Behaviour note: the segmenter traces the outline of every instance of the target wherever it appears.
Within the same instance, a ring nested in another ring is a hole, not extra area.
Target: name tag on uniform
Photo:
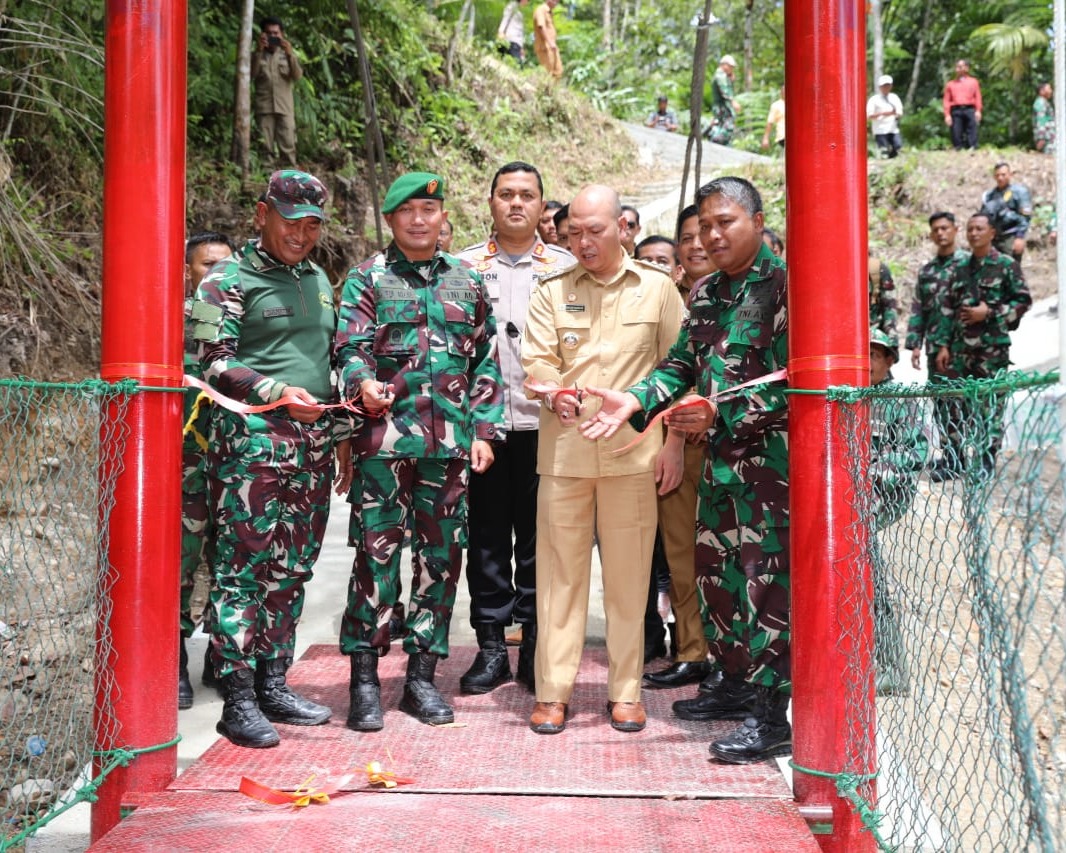
[[[585,305],[577,304],[567,304],[563,306],[563,307],[566,312],[571,313],[583,313],[586,309]]]
[[[749,295],[748,300],[738,308],[735,317],[737,321],[759,324],[764,324],[773,320],[774,306],[767,294],[754,293]]]
[[[281,307],[268,308],[264,309],[262,313],[264,319],[278,318],[283,317],[290,317],[294,316],[294,309],[290,306],[279,306]]]
[[[417,301],[417,294],[413,289],[405,287],[378,287],[376,291],[379,299],[390,301]]]
[[[470,289],[458,289],[448,288],[439,291],[440,297],[443,301],[450,301],[459,302],[470,301],[475,297]]]

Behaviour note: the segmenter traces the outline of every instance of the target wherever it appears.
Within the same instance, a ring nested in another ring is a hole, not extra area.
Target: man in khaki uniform
[[[534,49],[540,63],[555,80],[562,78],[563,68],[557,42],[557,37],[553,17],[553,10],[558,4],[559,0],[547,0],[535,9],[533,17],[534,31]]]
[[[536,704],[529,723],[536,733],[562,732],[584,644],[594,534],[600,547],[607,624],[608,706],[612,728],[639,732],[647,720],[640,698],[643,657],[643,624],[656,522],[655,459],[662,445],[659,429],[626,454],[614,454],[637,435],[627,424],[610,440],[589,444],[575,427],[599,409],[592,399],[581,407],[573,394],[543,392],[538,455],[537,595]],[[594,184],[583,189],[570,205],[568,231],[578,266],[542,280],[530,298],[521,361],[532,383],[561,388],[633,382],[656,365],[677,338],[684,307],[673,282],[659,267],[630,259],[622,245],[623,214],[616,191]]]
[[[269,157],[275,157],[275,142],[281,165],[295,168],[297,164],[293,90],[295,82],[303,76],[302,68],[290,42],[285,38],[282,23],[278,18],[263,18],[257,49],[251,56],[251,76],[255,84],[255,110],[265,148]]]

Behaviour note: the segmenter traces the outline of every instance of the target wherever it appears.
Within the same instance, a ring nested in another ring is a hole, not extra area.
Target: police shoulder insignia
[[[556,270],[539,275],[536,281],[536,286],[540,286],[548,282],[561,278],[569,272],[572,267],[568,269]]]

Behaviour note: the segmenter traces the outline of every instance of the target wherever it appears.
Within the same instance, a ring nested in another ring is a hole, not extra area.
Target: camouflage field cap
[[[893,338],[879,328],[871,327],[870,332],[870,341],[871,345],[876,345],[883,348],[896,359],[898,360],[898,342]]]
[[[296,170],[280,170],[274,172],[270,178],[266,195],[266,201],[272,204],[282,217],[292,220],[308,217],[315,217],[325,220],[324,208],[328,197],[328,192],[320,180],[308,173]]]
[[[438,175],[426,172],[411,172],[398,178],[392,183],[387,192],[382,207],[382,213],[388,214],[394,211],[402,204],[411,199],[431,199],[444,200],[444,179]]]

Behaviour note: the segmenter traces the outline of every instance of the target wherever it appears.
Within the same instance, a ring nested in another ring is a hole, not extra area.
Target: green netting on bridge
[[[851,772],[861,778],[865,757],[876,751],[877,779],[858,783],[858,795],[877,810],[868,820],[883,849],[937,851],[1049,851],[1066,849],[1066,600],[1064,593],[1066,494],[1063,410],[1066,394],[1055,376],[1005,374],[998,379],[915,386],[885,385],[868,389],[831,389],[828,398],[830,429],[846,437],[850,502],[858,516],[849,533],[850,552],[837,568],[850,579],[840,608],[842,649],[854,660],[848,738]],[[872,599],[874,619],[872,667],[861,667],[862,609]],[[861,692],[875,687],[875,720],[864,716]],[[869,589],[854,581],[858,566],[867,560],[873,571]]]
[[[72,385],[0,380],[0,822],[0,850],[8,848],[64,807],[60,800],[66,791],[86,789],[95,745],[94,716],[100,720],[101,746],[106,750],[116,745],[117,731],[110,717],[112,682],[98,667],[111,650],[105,612],[109,582],[106,559],[105,522],[111,508],[127,429],[124,414],[131,389],[95,381]],[[105,698],[97,709],[97,693]]]

